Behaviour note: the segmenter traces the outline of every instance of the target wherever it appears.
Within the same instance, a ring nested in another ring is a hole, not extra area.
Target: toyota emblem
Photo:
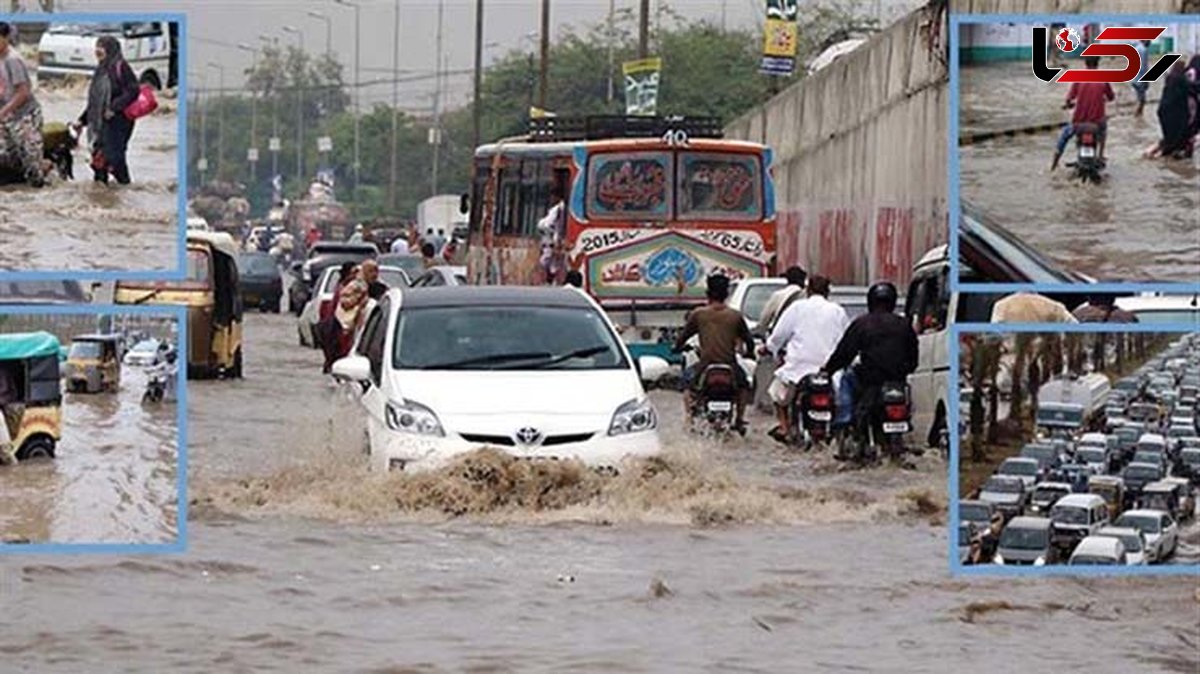
[[[542,433],[537,429],[530,427],[523,427],[518,430],[515,435],[515,439],[518,444],[525,446],[535,446],[539,445],[543,438]]]

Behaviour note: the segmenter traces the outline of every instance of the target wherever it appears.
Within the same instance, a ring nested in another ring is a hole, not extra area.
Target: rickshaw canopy
[[[47,332],[0,334],[0,360],[21,360],[33,358],[58,357],[62,346],[56,336]]]

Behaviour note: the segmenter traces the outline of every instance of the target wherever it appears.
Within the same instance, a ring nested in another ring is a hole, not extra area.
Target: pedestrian
[[[557,180],[550,186],[549,197],[550,201],[546,215],[537,224],[537,229],[541,237],[541,255],[539,262],[543,272],[545,283],[550,284],[555,283],[562,268],[562,243],[565,236],[566,212],[564,197],[566,190],[562,181]]]
[[[354,231],[347,241],[350,243],[362,243],[365,239],[365,227],[360,223],[355,225]]]
[[[393,240],[390,246],[390,252],[394,254],[403,255],[408,255],[410,251],[410,245],[405,232],[400,232],[402,233]]]
[[[27,67],[11,43],[15,32],[12,24],[0,21],[0,169],[9,170],[35,188],[44,186],[46,173],[43,160],[42,110],[33,93],[33,83]]]
[[[15,406],[20,399],[20,394],[17,382],[17,374],[14,370],[16,363],[0,364],[0,466],[15,462],[15,449],[12,438],[15,434],[15,430],[10,432],[8,423],[9,409]]]
[[[1177,61],[1169,68],[1163,87],[1157,112],[1162,136],[1162,140],[1144,154],[1149,158],[1161,157],[1182,158],[1190,158],[1193,153],[1193,141],[1190,133],[1189,104],[1191,97],[1191,91],[1184,64]]]
[[[109,34],[97,39],[95,50],[97,62],[89,87],[87,106],[74,125],[77,131],[86,126],[92,155],[92,165],[95,181],[107,184],[110,175],[120,184],[127,184],[131,182],[127,158],[127,148],[136,124],[124,112],[140,95],[139,81],[130,66],[123,57],[119,40]]]
[[[346,357],[350,353],[358,331],[361,327],[365,314],[364,310],[368,299],[368,285],[359,274],[342,287],[334,313],[340,331],[335,341],[335,360]]]
[[[316,340],[322,348],[324,356],[323,372],[327,374],[331,371],[332,363],[338,359],[338,347],[341,336],[341,327],[336,315],[336,310],[340,305],[341,298],[344,288],[355,279],[358,269],[354,262],[347,261],[343,263],[339,271],[339,277],[331,303],[327,305],[322,302],[316,328]]]
[[[1196,138],[1200,133],[1200,54],[1195,54],[1190,60],[1185,71],[1189,92],[1189,115],[1190,121],[1189,132],[1194,144]]]
[[[368,298],[377,300],[385,294],[389,288],[385,283],[380,280],[379,264],[376,260],[368,259],[362,263],[360,267],[362,278],[366,285]]]
[[[430,242],[425,242],[421,248],[424,267],[428,269],[437,265],[436,252],[434,245]]]

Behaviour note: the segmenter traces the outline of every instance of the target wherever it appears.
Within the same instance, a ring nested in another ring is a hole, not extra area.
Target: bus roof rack
[[[723,137],[723,129],[720,119],[713,117],[688,117],[676,116],[664,117],[609,115],[580,117],[549,117],[531,118],[529,122],[529,141],[534,142],[597,140],[624,138],[658,138],[670,131],[682,131],[692,138],[707,138],[718,139]]]

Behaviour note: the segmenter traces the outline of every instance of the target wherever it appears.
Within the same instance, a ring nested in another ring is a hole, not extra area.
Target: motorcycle
[[[839,458],[856,462],[862,465],[875,465],[885,456],[895,462],[899,462],[907,452],[903,436],[912,431],[911,418],[911,396],[907,383],[885,383],[877,392],[874,399],[867,408],[867,418],[854,419],[854,438],[843,438]],[[847,449],[852,450],[853,454],[847,454]]]
[[[791,417],[796,425],[796,437],[803,438],[805,450],[810,450],[815,445],[829,441],[833,435],[833,429],[835,406],[835,394],[831,375],[821,372],[804,376],[799,383],[793,406]]]
[[[707,424],[708,430],[718,436],[724,436],[734,429],[736,413],[736,401],[739,393],[733,367],[725,364],[714,364],[706,367],[699,375],[700,384],[697,392],[693,393],[690,414],[690,420],[694,427],[697,420],[703,419]]]
[[[145,391],[142,399],[143,403],[176,402],[176,392],[177,369],[173,359],[151,367],[146,370],[148,378]]]
[[[1099,126],[1094,124],[1078,124],[1075,129],[1076,153],[1076,161],[1068,163],[1068,166],[1073,166],[1075,170],[1074,175],[1084,183],[1100,184],[1102,178],[1101,171],[1106,164],[1099,156]]]

